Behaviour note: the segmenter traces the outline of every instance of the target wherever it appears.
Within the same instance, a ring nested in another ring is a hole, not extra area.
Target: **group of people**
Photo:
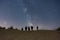
[[[27,27],[26,25],[25,30],[26,31],[31,31],[29,30],[33,31],[33,26],[29,27],[30,26]],[[38,26],[36,28],[38,31]],[[20,29],[23,31],[23,28]]]

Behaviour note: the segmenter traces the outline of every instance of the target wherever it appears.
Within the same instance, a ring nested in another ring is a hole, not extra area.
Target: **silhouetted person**
[[[60,31],[60,27],[59,27],[55,30]]]
[[[21,28],[21,31],[23,31],[23,28]]]
[[[1,25],[0,28],[1,29],[2,29]]]
[[[5,29],[5,27],[0,26],[0,29]]]
[[[5,27],[1,28],[4,29],[5,29]]]
[[[38,27],[37,25],[37,29],[38,31]]]
[[[28,31],[30,31],[30,27],[28,27]]]
[[[31,26],[31,30],[33,30],[33,26]]]
[[[10,27],[10,29],[13,29],[13,27]]]
[[[13,26],[9,27],[11,28],[7,28],[9,29],[13,29]]]
[[[27,25],[25,28],[25,31],[27,31]]]

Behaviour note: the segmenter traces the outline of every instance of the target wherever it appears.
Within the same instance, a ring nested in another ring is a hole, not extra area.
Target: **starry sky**
[[[59,25],[60,27],[60,0],[0,0],[0,26],[8,28],[8,27],[13,26],[17,28],[19,28],[27,26],[34,26],[34,29],[38,24],[39,28],[40,29],[45,29],[52,30],[58,27]]]

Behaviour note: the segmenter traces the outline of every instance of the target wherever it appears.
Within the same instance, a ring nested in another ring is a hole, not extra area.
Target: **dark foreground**
[[[25,31],[13,30],[0,30],[0,40],[60,40],[60,32],[54,31],[45,30],[35,31]]]

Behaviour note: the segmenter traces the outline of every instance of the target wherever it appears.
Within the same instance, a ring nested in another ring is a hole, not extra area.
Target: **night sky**
[[[60,26],[60,0],[0,0],[0,26],[8,28],[7,27],[13,26],[17,28],[19,28],[27,26],[34,26],[34,28],[37,26],[39,26],[39,29],[47,29],[51,30],[56,28]]]

